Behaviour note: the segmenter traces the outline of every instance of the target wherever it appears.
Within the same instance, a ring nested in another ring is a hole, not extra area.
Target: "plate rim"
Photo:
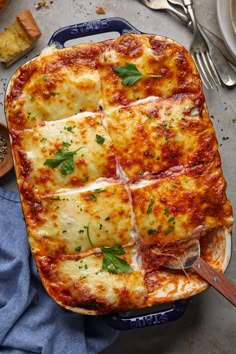
[[[230,18],[233,29],[233,30],[236,36],[236,1],[234,0],[230,0]]]

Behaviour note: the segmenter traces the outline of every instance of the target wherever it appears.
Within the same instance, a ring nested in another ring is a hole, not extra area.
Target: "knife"
[[[201,26],[209,39],[214,46],[219,49],[226,59],[234,65],[236,66],[236,60],[230,52],[222,39],[215,34],[207,28],[205,26],[201,25]]]
[[[230,87],[235,85],[236,83],[236,73],[232,68],[226,59],[217,47],[214,46],[207,36],[204,30],[200,24],[198,28],[206,42],[209,50],[209,52],[213,61],[217,71],[222,81],[226,86]]]

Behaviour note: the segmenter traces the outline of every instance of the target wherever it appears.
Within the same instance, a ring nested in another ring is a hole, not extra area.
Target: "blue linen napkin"
[[[118,333],[106,325],[101,318],[93,316],[84,316],[65,310],[54,302],[47,294],[39,278],[29,247],[18,193],[0,188],[0,354],[7,354],[39,353],[46,354],[93,354],[99,352],[112,343]]]

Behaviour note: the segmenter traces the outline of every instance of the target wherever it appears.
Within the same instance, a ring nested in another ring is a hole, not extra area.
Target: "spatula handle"
[[[209,283],[227,299],[235,306],[236,306],[236,285],[234,284],[218,272],[215,270],[206,262],[201,258],[199,258],[193,263],[192,267],[199,275]]]

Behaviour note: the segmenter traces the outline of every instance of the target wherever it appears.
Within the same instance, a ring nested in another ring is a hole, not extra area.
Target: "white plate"
[[[221,30],[225,43],[233,56],[236,58],[236,35],[234,31],[233,26],[231,19],[231,17],[233,17],[233,12],[235,15],[236,1],[236,0],[217,0],[217,14],[219,26]],[[235,24],[235,20],[234,18],[234,22]],[[232,12],[232,16],[231,15]]]
[[[230,0],[230,15],[231,21],[235,35],[236,35],[236,1],[234,0]]]

